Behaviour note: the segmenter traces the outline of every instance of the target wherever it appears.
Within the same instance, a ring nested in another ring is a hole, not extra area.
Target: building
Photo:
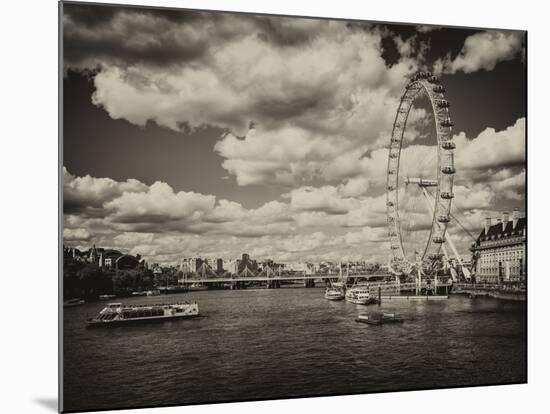
[[[103,250],[103,248],[100,254],[98,264],[100,268],[106,270],[115,268],[116,262],[119,258],[123,256],[122,252],[113,249],[109,249]]]
[[[236,274],[238,270],[238,261],[234,259],[223,259],[223,270],[232,274]]]
[[[258,264],[256,260],[251,260],[249,254],[243,253],[242,255],[242,259],[238,260],[237,267],[237,273],[242,273],[246,267],[248,272],[256,273],[258,270]]]
[[[299,272],[303,273],[307,275],[311,275],[315,273],[317,270],[317,268],[313,263],[299,262],[288,263],[287,270],[289,270],[295,272]]]
[[[217,259],[216,260],[216,272],[219,274],[223,274],[224,270],[224,263],[223,259],[219,258]]]
[[[183,259],[180,266],[181,270],[184,274],[195,273],[197,269],[196,264],[196,259],[192,258],[187,258]]]
[[[526,217],[521,217],[516,208],[510,221],[508,212],[503,213],[503,217],[493,224],[491,218],[487,218],[484,228],[475,242],[472,246],[473,257],[472,261],[475,265],[475,275],[477,283],[496,283],[524,281],[526,276]]]

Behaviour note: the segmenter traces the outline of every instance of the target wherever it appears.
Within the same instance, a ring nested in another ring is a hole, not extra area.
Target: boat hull
[[[371,325],[379,325],[393,323],[403,323],[404,319],[399,316],[388,316],[384,315],[382,316],[378,316],[374,317],[370,316],[359,316],[354,320],[359,323],[363,323]]]
[[[96,321],[92,320],[88,321],[87,329],[88,328],[111,327],[115,326],[137,324],[149,323],[160,322],[171,320],[179,319],[194,318],[201,317],[201,314],[184,314],[180,315],[173,315],[149,317],[137,318],[122,319],[105,321]]]

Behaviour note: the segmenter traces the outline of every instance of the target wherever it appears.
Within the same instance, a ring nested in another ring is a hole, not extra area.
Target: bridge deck
[[[333,279],[335,278],[330,276],[308,275],[302,275],[300,276],[285,276],[263,277],[242,277],[220,278],[201,279],[201,278],[186,279],[182,282],[185,284],[198,284],[221,283],[248,282],[260,282],[283,281],[289,281],[320,280]],[[368,282],[369,290],[375,292],[379,289],[383,292],[413,291],[417,289],[435,289],[448,288],[453,284],[440,282],[428,284],[425,281],[418,286],[415,282],[400,283],[393,281],[388,282]]]

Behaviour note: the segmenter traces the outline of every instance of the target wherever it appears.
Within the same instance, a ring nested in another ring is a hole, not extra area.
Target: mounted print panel
[[[62,267],[60,403],[64,412],[322,396],[519,383],[527,382],[526,311],[527,280],[526,155],[526,32],[518,31],[178,9],[62,2],[60,6],[61,96]]]

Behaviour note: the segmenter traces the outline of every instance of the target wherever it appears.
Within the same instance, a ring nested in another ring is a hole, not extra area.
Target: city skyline
[[[520,32],[472,30],[321,20],[110,7],[96,8],[67,4],[64,16],[64,241],[69,246],[103,245],[141,254],[148,262],[177,263],[181,256],[204,255],[233,258],[245,251],[255,258],[280,261],[363,260],[386,263],[389,252],[385,191],[387,148],[398,101],[410,75],[425,68],[434,69],[446,87],[455,129],[457,175],[454,202],[463,214],[463,224],[476,235],[481,230],[486,216],[496,217],[515,208],[525,210],[525,93],[524,34]],[[420,108],[411,120],[411,151],[421,159],[427,113]],[[457,234],[457,244],[465,255],[471,239]],[[138,40],[128,34],[139,33]]]

